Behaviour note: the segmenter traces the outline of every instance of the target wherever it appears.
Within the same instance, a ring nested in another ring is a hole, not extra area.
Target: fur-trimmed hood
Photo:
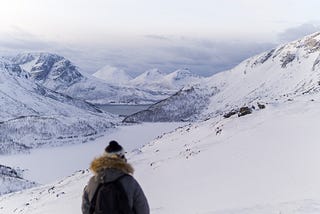
[[[132,166],[123,159],[120,158],[116,156],[112,156],[104,154],[104,155],[101,156],[93,160],[91,164],[90,169],[96,174],[97,174],[102,171],[108,169],[114,169],[122,171],[124,173],[129,174],[133,174],[134,170]]]

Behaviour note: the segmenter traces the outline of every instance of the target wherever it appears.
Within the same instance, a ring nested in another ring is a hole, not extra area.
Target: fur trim
[[[92,161],[90,169],[96,174],[100,171],[104,169],[114,168],[122,171],[125,173],[129,174],[133,174],[134,170],[132,166],[124,160],[115,156],[113,157],[109,155],[103,155],[100,157],[96,158]]]

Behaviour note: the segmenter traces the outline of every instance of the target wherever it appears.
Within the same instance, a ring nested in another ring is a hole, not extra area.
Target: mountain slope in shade
[[[212,117],[222,115],[235,109],[245,106],[251,107],[252,105],[257,106],[258,103],[266,103],[283,102],[294,99],[298,96],[302,96],[306,94],[318,93],[320,89],[320,33],[316,33],[279,47],[248,59],[244,61],[231,70],[219,73],[208,78],[199,85],[205,91],[218,91],[218,93],[208,93],[214,95],[209,97],[207,108],[197,111],[195,111],[195,117],[202,118]],[[190,100],[189,105],[196,101],[198,102],[203,97],[200,93],[198,97],[191,95],[189,99],[186,95],[186,98]],[[167,102],[165,108],[169,109],[175,108],[175,103]],[[174,95],[169,99],[173,101],[177,95]],[[147,121],[153,115],[146,115]],[[143,117],[140,117],[139,121],[144,121]],[[184,117],[175,119],[184,119]],[[164,108],[163,104],[160,108]],[[195,98],[192,101],[191,97]],[[197,113],[201,111],[201,114]]]
[[[80,72],[79,69],[68,60],[61,56],[49,53],[27,53],[25,54],[21,54],[12,59],[12,63],[21,66],[21,68],[30,74],[32,80],[41,85],[52,90],[74,98],[85,100],[91,103],[101,104],[120,103],[138,104],[141,103],[152,103],[168,97],[168,93],[149,90],[139,89],[131,87],[115,85],[111,85],[98,79]]]
[[[93,76],[102,80],[110,84],[119,85],[128,83],[132,78],[132,77],[127,74],[124,70],[118,69],[118,68],[107,65],[93,74]]]
[[[214,93],[218,93],[215,91],[207,92],[209,91],[195,86],[191,87],[182,89],[172,96],[166,99],[152,105],[147,109],[131,115],[124,118],[123,122],[132,123],[139,121],[150,122],[167,122],[178,121],[191,120],[194,115],[202,112],[208,105],[210,95],[212,97]]]

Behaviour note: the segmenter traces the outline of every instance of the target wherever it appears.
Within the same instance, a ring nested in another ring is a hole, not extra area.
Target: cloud
[[[22,52],[43,51],[52,50],[60,45],[56,43],[51,41],[47,41],[38,37],[38,36],[34,35],[23,30],[17,27],[12,27],[10,31],[6,32],[1,32],[0,35],[0,49],[1,55],[13,55]]]
[[[314,23],[305,23],[295,27],[289,28],[284,31],[278,35],[278,40],[281,42],[288,42],[296,40],[301,38],[307,35],[311,34],[315,32],[320,31],[320,24],[316,22],[312,22]]]
[[[227,41],[219,41],[207,39],[199,39],[184,37],[179,37],[156,35],[149,35],[138,38],[129,38],[124,42],[119,42],[115,44],[106,43],[92,44],[66,44],[57,42],[47,41],[31,34],[20,29],[14,31],[6,34],[0,34],[0,47],[1,55],[12,55],[21,52],[28,52],[41,51],[57,53],[69,59],[84,71],[88,73],[93,73],[106,65],[109,65],[127,71],[131,76],[135,76],[151,68],[158,68],[165,72],[171,72],[180,68],[188,68],[195,73],[206,76],[225,70],[232,68],[243,60],[254,55],[273,48],[275,44],[225,40]]]
[[[163,40],[167,41],[171,39],[170,38],[162,35],[145,35],[144,37],[149,39],[156,40]]]

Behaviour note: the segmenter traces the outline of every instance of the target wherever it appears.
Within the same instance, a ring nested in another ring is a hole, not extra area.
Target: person
[[[139,214],[148,214],[150,213],[148,202],[144,193],[142,189],[139,184],[132,175],[134,171],[132,166],[127,162],[124,151],[121,145],[120,146],[115,140],[109,142],[109,145],[105,148],[105,152],[102,156],[97,158],[92,161],[90,169],[95,174],[90,179],[88,183],[84,189],[82,200],[82,214],[89,214],[94,213],[91,209],[95,206],[93,200],[94,197],[99,186],[99,184],[113,182],[118,180],[122,187],[127,197],[130,213]]]

